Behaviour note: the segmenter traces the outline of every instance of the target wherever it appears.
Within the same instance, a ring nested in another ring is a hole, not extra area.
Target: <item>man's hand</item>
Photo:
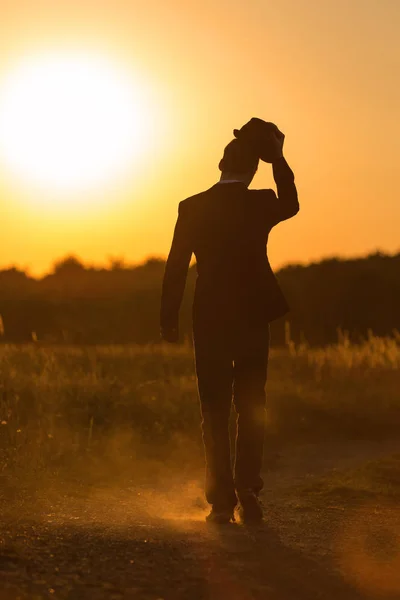
[[[285,137],[284,134],[277,129],[277,131],[272,131],[270,135],[270,143],[271,163],[283,157],[283,145]]]
[[[240,130],[234,129],[234,134],[237,139],[242,140],[249,144],[258,155],[261,160],[268,163],[272,163],[283,157],[283,145],[285,136],[274,123],[264,121],[261,119],[253,117],[250,121],[243,126]]]
[[[160,332],[162,341],[164,341],[168,343],[175,344],[179,342],[179,333],[178,328],[161,328]]]

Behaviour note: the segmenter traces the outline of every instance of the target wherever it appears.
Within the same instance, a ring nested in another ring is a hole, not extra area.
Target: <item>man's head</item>
[[[243,142],[242,140],[234,139],[225,148],[223,157],[218,165],[222,173],[221,179],[238,179],[244,181],[248,185],[250,184],[258,168],[259,158],[252,147],[247,143]]]

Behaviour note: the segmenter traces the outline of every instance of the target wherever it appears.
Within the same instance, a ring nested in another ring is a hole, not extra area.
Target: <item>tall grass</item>
[[[57,467],[77,458],[109,457],[164,458],[171,453],[178,452],[182,463],[201,445],[199,412],[192,349],[188,346],[42,347],[37,344],[22,346],[0,345],[0,472],[18,466],[38,467],[51,465]],[[351,345],[345,336],[335,345],[320,349],[311,349],[304,345],[272,350],[270,359],[268,393],[268,434],[286,440],[319,435],[353,435],[384,436],[393,434],[400,426],[400,337],[382,338],[371,337],[361,345]]]
[[[347,334],[339,332],[339,343],[318,349],[311,350],[307,345],[301,345],[297,347],[290,345],[292,353],[297,357],[306,357],[308,361],[318,369],[327,368],[336,370],[340,369],[346,373],[359,371],[371,373],[371,370],[381,369],[384,370],[398,370],[400,367],[400,333],[394,332],[394,337],[378,337],[370,333],[367,339],[363,342],[356,345],[351,343]]]

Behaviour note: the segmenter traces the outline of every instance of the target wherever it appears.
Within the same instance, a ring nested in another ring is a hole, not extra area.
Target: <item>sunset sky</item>
[[[201,0],[0,0],[0,140],[26,153],[26,162],[37,165],[35,147],[27,147],[23,131],[4,126],[1,101],[15,72],[36,60],[55,63],[30,91],[25,85],[24,100],[35,126],[39,153],[41,133],[46,134],[46,111],[40,107],[41,94],[47,94],[53,76],[68,82],[67,65],[77,65],[88,56],[114,79],[123,80],[133,92],[133,120],[121,109],[116,116],[122,135],[134,127],[134,152],[122,156],[125,168],[107,173],[107,162],[120,160],[112,148],[119,146],[106,122],[94,130],[91,157],[100,159],[87,165],[93,170],[90,185],[69,187],[69,166],[50,162],[47,189],[15,172],[3,158],[0,163],[0,268],[14,264],[38,275],[49,269],[54,260],[72,253],[89,263],[104,264],[111,255],[136,263],[148,256],[165,256],[168,252],[179,201],[212,185],[220,177],[217,167],[223,148],[231,140],[233,131],[254,115],[276,123],[286,133],[285,154],[296,175],[302,212],[292,221],[279,225],[271,235],[269,254],[274,267],[293,262],[306,262],[334,255],[353,256],[375,251],[400,252],[400,201],[397,175],[400,159],[400,0]],[[270,187],[273,183],[270,165],[262,164],[251,187]],[[87,160],[86,148],[76,139],[75,159]],[[105,79],[91,89],[101,97],[103,93]],[[90,76],[85,82],[84,91],[93,84]]]

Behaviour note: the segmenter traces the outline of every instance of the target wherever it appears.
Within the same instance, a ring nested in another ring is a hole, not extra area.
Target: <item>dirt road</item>
[[[202,501],[201,480],[182,482],[159,481],[156,488],[131,482],[120,486],[56,485],[52,483],[33,492],[3,484],[1,494],[2,521],[0,525],[0,600],[56,598],[65,599],[98,599],[231,600],[376,599],[400,597],[398,574],[400,570],[400,516],[396,507],[382,506],[371,498],[355,503],[316,504],[301,494],[301,482],[310,481],[340,464],[353,464],[365,458],[366,453],[383,454],[390,450],[382,445],[371,447],[361,443],[356,447],[342,446],[334,459],[328,450],[324,456],[311,447],[301,449],[294,455],[276,455],[263,496],[268,515],[264,526],[256,528],[247,528],[239,524],[220,527],[207,525],[203,520],[207,510]],[[379,545],[370,543],[382,538]]]

